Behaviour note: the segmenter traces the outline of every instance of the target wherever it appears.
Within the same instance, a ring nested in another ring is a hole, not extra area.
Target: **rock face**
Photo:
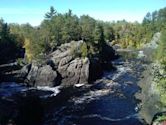
[[[67,85],[83,84],[88,83],[89,75],[89,65],[90,63],[88,58],[82,59],[77,58],[68,63],[62,63],[66,61],[62,60],[61,61],[59,65],[58,70],[62,77],[62,85],[69,86]]]
[[[34,86],[35,85],[35,81],[36,79],[39,67],[36,65],[32,64],[31,68],[28,74],[26,79],[29,83],[30,85]]]
[[[85,84],[98,78],[102,75],[103,70],[101,66],[102,65],[99,60],[92,59],[94,60],[90,60],[87,58],[74,58],[72,54],[71,53],[73,42],[69,43],[67,43],[62,45],[56,49],[57,50],[53,52],[47,56],[47,59],[44,64],[39,66],[39,65],[32,64],[28,66],[23,67],[20,77],[21,75],[29,85],[34,86],[55,86],[60,84],[64,86],[69,86],[77,84]],[[115,51],[110,47],[107,46],[105,50],[106,50],[107,56],[103,57],[107,59],[106,61],[109,61],[114,58]],[[79,49],[80,43],[83,41],[77,42],[75,42],[75,46],[76,44]]]
[[[47,65],[44,66],[40,68],[39,69],[36,77],[36,81],[35,81],[37,85],[49,86],[53,86],[58,85],[58,80],[59,82],[58,77],[58,75],[56,71],[53,70],[51,66]]]
[[[153,60],[152,56],[151,56],[155,49],[158,47],[160,40],[161,33],[157,32],[159,33],[155,33],[153,36],[152,40],[148,43],[143,46],[143,50],[145,55],[146,55],[146,58],[144,59],[148,60],[153,61]]]
[[[60,79],[60,77],[58,73],[55,70],[54,71],[50,65],[46,65],[40,66],[33,64],[31,64],[30,70],[28,70],[29,66],[28,65],[23,67],[21,71],[21,73],[20,77],[22,77],[27,84],[28,82],[28,85],[33,86],[48,86],[52,87],[58,85],[59,85]]]
[[[161,33],[157,32],[159,33],[155,33],[151,41],[148,43],[144,45],[144,48],[148,48],[155,49],[158,47],[159,40],[161,35]]]

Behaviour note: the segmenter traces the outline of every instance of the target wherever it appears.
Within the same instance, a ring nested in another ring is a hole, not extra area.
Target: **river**
[[[138,84],[139,79],[140,81],[142,71],[144,70],[144,66],[141,59],[136,58],[137,56],[135,52],[132,52],[124,54],[120,59],[113,61],[113,65],[118,69],[109,72],[105,72],[102,78],[94,82],[94,84],[89,87],[81,87],[78,89],[88,89],[88,91],[80,92],[72,97],[64,103],[60,107],[56,108],[51,107],[46,116],[45,125],[51,125],[55,123],[58,125],[142,125],[144,124],[142,119],[138,112],[139,112],[140,108],[139,103],[140,101],[135,98],[135,94],[140,91]]]
[[[48,93],[41,96],[44,109],[44,119],[42,120],[42,124],[47,125],[144,125],[143,119],[139,114],[140,108],[140,104],[139,106],[140,101],[136,99],[135,94],[141,91],[138,84],[141,78],[141,75],[144,69],[144,65],[142,59],[143,58],[137,58],[137,52],[122,52],[122,57],[112,62],[116,70],[109,71],[105,71],[102,77],[94,82],[93,84],[87,85],[82,85],[72,88],[67,88],[61,92],[60,87],[52,88],[53,89],[39,87],[38,90],[47,91],[53,91],[50,93]],[[27,91],[24,86],[20,86],[14,83],[11,90],[10,86],[4,87],[2,83],[0,87],[0,95],[5,97],[10,95],[19,91]],[[33,105],[31,110],[37,110]],[[35,88],[31,88],[31,89],[37,89]]]

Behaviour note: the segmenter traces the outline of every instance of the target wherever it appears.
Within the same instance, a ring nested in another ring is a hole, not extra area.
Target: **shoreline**
[[[153,63],[149,64],[151,65],[147,65],[146,64],[145,69],[142,74],[141,80],[139,81],[138,86],[140,87],[141,91],[141,92],[136,94],[136,99],[137,97],[140,101],[140,102],[139,106],[141,107],[139,113],[142,118],[149,124],[153,124],[152,123],[154,119],[154,117],[157,113],[162,112],[162,106],[160,102],[160,96],[155,87],[154,75],[151,73],[154,71],[153,67]]]

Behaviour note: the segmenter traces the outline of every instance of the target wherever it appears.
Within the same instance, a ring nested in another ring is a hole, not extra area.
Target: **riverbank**
[[[153,124],[157,117],[164,115],[166,110],[165,106],[162,104],[161,99],[161,93],[158,87],[160,78],[164,78],[163,77],[160,73],[163,70],[159,64],[155,63],[149,63],[149,64],[144,67],[146,67],[145,70],[142,75],[142,79],[139,81],[139,85],[141,89],[141,93],[137,94],[136,96],[140,101],[141,99],[140,108],[141,106],[140,114],[145,120],[148,124]]]

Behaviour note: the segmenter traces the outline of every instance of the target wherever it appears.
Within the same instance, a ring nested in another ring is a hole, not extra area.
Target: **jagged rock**
[[[21,73],[22,78],[24,78],[24,80],[28,85],[33,86],[48,86],[52,87],[58,85],[59,85],[61,79],[59,74],[54,70],[52,68],[50,65],[38,66],[34,64],[30,64],[25,66],[24,66]]]
[[[69,60],[70,62],[73,58],[71,55],[71,51],[70,53],[71,49],[70,50],[71,46],[72,43],[66,43],[64,44],[63,44],[59,47],[58,47],[56,51],[55,51],[49,55],[48,54],[49,62],[48,60],[49,64],[51,64],[55,70],[56,69],[57,69],[59,65],[59,63],[60,63],[62,59],[66,59],[63,61],[66,61],[66,64]]]
[[[26,78],[26,79],[28,83],[28,85],[34,86],[35,85],[35,81],[37,76],[39,67],[37,65],[33,64],[32,64],[31,68]]]
[[[29,66],[25,66],[22,70],[22,77],[24,77],[29,85],[34,86],[55,86],[60,84],[60,83],[65,86],[71,86],[77,84],[85,84],[95,80],[101,76],[103,71],[102,65],[101,63],[102,61],[98,59],[99,58],[89,60],[88,58],[74,58],[73,54],[71,52],[73,43],[78,49],[81,44],[80,44],[82,41],[73,42],[75,41],[72,42],[63,44],[60,46],[53,52],[47,56],[46,60],[43,65],[39,66],[34,64],[30,65],[30,69],[29,70]],[[110,46],[106,44],[104,48],[102,59],[104,60],[104,65],[106,66],[106,63],[115,58],[115,51]],[[106,67],[110,67],[110,65],[109,65]]]
[[[27,76],[30,70],[32,65],[30,64],[26,65],[20,70],[20,76],[19,77],[23,79],[25,79]]]
[[[79,58],[77,58],[72,61],[68,63],[63,63],[63,59],[60,63],[62,65],[59,65],[58,70],[59,74],[60,73],[62,77],[62,85],[68,86],[71,85],[79,84],[79,83],[83,84],[88,83],[89,75],[89,65],[90,63],[88,58],[83,59]]]
[[[36,78],[35,82],[36,84],[34,85],[39,86],[55,86],[59,84],[60,80],[58,76],[58,73],[52,69],[52,67],[48,65],[44,66],[40,68],[39,68]]]
[[[143,48],[148,48],[155,49],[159,46],[158,45],[160,39],[161,33],[157,32],[159,33],[155,33],[151,41],[143,46],[145,47]]]

